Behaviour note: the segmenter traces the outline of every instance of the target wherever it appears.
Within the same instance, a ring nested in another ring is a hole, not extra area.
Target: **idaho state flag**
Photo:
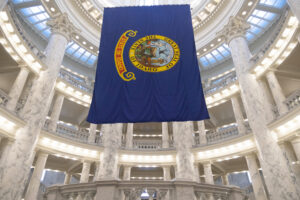
[[[125,7],[111,8],[104,8],[104,15],[98,61],[93,98],[88,117],[88,122],[97,124],[102,123],[154,122],[179,121],[196,121],[209,118],[202,89],[199,69],[197,59],[191,18],[190,5],[167,5],[165,6]]]

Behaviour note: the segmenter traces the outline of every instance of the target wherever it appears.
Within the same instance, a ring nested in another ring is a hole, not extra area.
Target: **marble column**
[[[95,162],[95,172],[94,176],[93,181],[97,181],[98,174],[100,166],[100,162]]]
[[[96,133],[97,128],[97,124],[92,124],[91,122],[89,132],[88,143],[93,144],[95,143]]]
[[[291,9],[293,13],[297,18],[300,23],[300,1],[298,0],[287,0],[287,2]]]
[[[53,132],[56,132],[57,124],[57,123],[59,120],[60,115],[62,107],[64,100],[64,95],[60,93],[57,93],[56,98],[53,105],[51,114],[50,118],[51,118],[50,122],[48,126],[48,129]]]
[[[274,111],[273,112],[273,107],[274,103],[273,102],[273,98],[271,93],[268,87],[266,82],[263,80],[259,79],[258,81],[257,79],[260,88],[262,91],[261,95],[262,93],[263,97],[261,98],[265,100],[263,102],[264,112],[265,110],[264,114],[266,121],[269,122],[273,121],[276,117],[276,115]]]
[[[277,107],[278,109],[279,114],[281,115],[287,112],[289,110],[284,102],[285,98],[286,99],[283,93],[282,89],[274,72],[273,71],[269,71],[268,73],[267,71],[266,77],[268,82],[274,99]]]
[[[66,185],[70,184],[72,176],[72,174],[71,173],[65,172],[64,186],[65,185]]]
[[[23,66],[21,66],[20,69],[20,71],[15,81],[14,82],[13,86],[11,88],[8,97],[9,95],[10,99],[7,103],[6,108],[14,112],[17,105],[19,99],[21,95],[27,79],[30,71],[29,71],[27,67]]]
[[[80,183],[88,183],[89,181],[90,170],[91,166],[91,162],[89,161],[84,161],[83,164],[81,175],[80,179]]]
[[[129,123],[127,124],[126,139],[126,147],[128,148],[132,148],[133,146],[133,123]]]
[[[290,142],[282,142],[281,144],[280,142],[280,147],[282,150],[284,156],[286,160],[286,161],[290,167],[290,173],[295,175],[293,176],[295,177],[298,184],[296,185],[300,185],[300,166],[297,162],[297,159],[296,154],[292,145]]]
[[[250,61],[251,55],[247,42],[244,36],[246,32],[251,26],[241,17],[230,17],[229,22],[220,33],[220,35],[224,36],[230,48],[240,87],[243,103],[257,146],[259,153],[259,158],[261,166],[265,176],[265,181],[270,194],[270,200],[277,199],[283,200],[288,199],[300,199],[300,195],[297,191],[296,185],[296,181],[290,176],[288,167],[276,140],[272,135],[267,125],[268,122],[264,116],[264,99],[262,99],[263,95],[255,76],[249,71],[252,69],[252,65]]]
[[[66,14],[58,14],[47,22],[48,26],[50,26],[52,33],[45,51],[45,57],[43,62],[47,68],[39,73],[39,76],[35,82],[23,110],[23,119],[27,122],[25,126],[19,129],[16,133],[14,142],[4,164],[0,166],[0,195],[2,199],[13,200],[20,200],[28,177],[34,156],[34,150],[36,147],[41,129],[44,124],[52,99],[55,85],[64,55],[66,47],[71,38],[69,37],[74,34],[76,29],[69,20]]]
[[[190,150],[191,150],[193,143],[192,126],[192,122],[173,122],[173,126],[174,142],[177,152],[176,158],[177,170],[176,179],[183,180],[187,180],[192,181],[194,178],[193,156]]]
[[[223,174],[221,177],[223,185],[227,186],[228,184],[229,186],[228,174]]]
[[[161,167],[163,168],[163,173],[164,181],[170,181],[171,180],[170,167],[171,166],[165,166]]]
[[[208,162],[203,164],[205,179],[205,183],[208,184],[214,184],[214,182],[212,170],[211,164],[212,163]]]
[[[103,140],[104,150],[101,156],[100,165],[98,173],[98,177],[97,180],[116,180],[118,177],[118,149],[119,149],[121,145],[122,130],[122,126],[121,122],[116,124],[103,124]]]
[[[168,127],[168,123],[166,122],[162,122],[162,148],[169,148],[169,138]]]
[[[207,141],[206,134],[204,121],[199,121],[197,122],[198,126],[199,136],[200,141],[200,145],[208,144],[207,143]]]
[[[233,96],[231,97],[231,101],[233,109],[233,110],[237,125],[239,133],[239,134],[243,135],[246,134],[246,128],[244,124],[244,119],[243,114],[242,112],[240,103],[237,96]]]
[[[199,164],[198,163],[194,163],[194,181],[200,183],[200,179],[199,168]]]
[[[124,171],[123,180],[125,180],[129,181],[131,178],[131,168],[133,167],[129,166],[124,166]]]
[[[25,200],[30,200],[37,199],[38,191],[39,191],[40,183],[42,177],[43,171],[45,167],[48,156],[48,154],[41,152],[37,154],[37,159],[34,170],[29,183],[25,197]]]
[[[254,192],[255,198],[258,200],[266,200],[267,198],[263,185],[261,177],[258,169],[259,169],[258,165],[256,161],[256,155],[254,154],[250,154],[245,156],[247,162],[249,173],[251,177],[253,190]]]
[[[298,136],[297,138],[291,141],[291,143],[293,147],[295,153],[298,161],[300,161],[300,139]]]
[[[8,1],[9,0],[1,0],[0,3],[0,11],[2,11],[6,5]]]

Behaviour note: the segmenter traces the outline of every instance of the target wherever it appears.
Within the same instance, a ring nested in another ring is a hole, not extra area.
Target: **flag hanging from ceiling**
[[[105,8],[103,22],[97,69],[93,97],[88,117],[88,122],[97,124],[102,123],[154,122],[179,121],[196,121],[209,118],[208,112],[206,106],[202,88],[196,52],[190,9],[190,5],[167,5],[165,6],[123,7],[113,8]]]

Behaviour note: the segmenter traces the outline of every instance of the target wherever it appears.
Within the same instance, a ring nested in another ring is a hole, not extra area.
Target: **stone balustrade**
[[[48,187],[44,195],[44,200],[59,200],[80,199],[84,200],[101,199],[107,199],[103,194],[114,196],[114,199],[125,200],[137,200],[146,199],[141,197],[142,194],[150,199],[155,200],[184,199],[186,195],[179,191],[186,190],[187,187],[191,193],[187,196],[194,196],[198,199],[225,200],[242,200],[247,199],[247,197],[242,190],[234,186],[222,186],[183,181],[154,181],[148,180],[138,181],[140,180],[132,181],[99,181],[91,183],[64,185],[59,186],[59,185]],[[111,192],[104,192],[108,189]],[[110,188],[106,188],[108,184]]]
[[[89,93],[91,93],[93,92],[93,88],[92,86],[87,84],[84,79],[78,77],[67,71],[63,69],[61,69],[59,74],[59,78],[60,78],[66,81],[72,85],[80,89]]]
[[[8,95],[3,91],[0,89],[0,104],[1,106],[5,106],[9,99],[10,99]]]
[[[209,132],[206,134],[207,142],[210,144],[216,143],[231,138],[238,136],[239,134],[237,126],[231,126],[231,127],[220,129],[219,131],[213,132]]]
[[[162,141],[160,140],[134,140],[133,143],[133,148],[135,149],[146,150],[150,150],[161,149],[162,147]]]
[[[228,86],[232,84],[236,83],[237,79],[235,71],[234,71],[230,73],[229,73],[218,79],[212,81],[208,86],[204,87],[204,94],[207,95],[216,92],[218,90]]]
[[[74,127],[70,127],[66,125],[62,124],[58,124],[57,127],[56,132],[53,132],[49,131],[48,126],[50,122],[50,121],[48,118],[45,123],[44,127],[47,131],[59,136],[70,139],[75,141],[84,143],[88,143],[89,132],[85,129],[82,129],[78,130],[78,129]],[[95,139],[95,144],[100,145],[102,145],[102,137],[98,135],[97,135]]]
[[[300,90],[297,90],[294,92],[288,97],[286,99],[284,102],[287,106],[289,110],[293,110],[295,108],[300,105]]]

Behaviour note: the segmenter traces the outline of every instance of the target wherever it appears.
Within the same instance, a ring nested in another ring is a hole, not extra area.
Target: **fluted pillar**
[[[60,115],[62,107],[64,100],[64,95],[60,93],[57,93],[56,98],[53,105],[51,114],[50,118],[51,118],[50,122],[48,126],[48,129],[53,132],[56,132],[57,124],[57,123],[59,120]]]
[[[71,178],[72,178],[72,174],[67,172],[65,172],[64,185],[66,185],[70,184]]]
[[[99,170],[100,166],[100,162],[96,162],[95,165],[95,172],[94,176],[93,181],[97,181]]]
[[[199,136],[200,141],[200,145],[208,144],[207,143],[207,141],[206,134],[204,121],[202,120],[203,121],[199,121],[197,122],[198,126]]]
[[[265,200],[267,199],[265,191],[263,185],[261,177],[258,169],[259,169],[258,165],[256,161],[256,157],[255,154],[248,154],[250,155],[246,155],[246,159],[250,176],[251,176],[253,191],[254,189],[254,194],[256,199],[259,200]]]
[[[272,137],[271,132],[267,126],[267,121],[264,115],[264,99],[262,99],[263,95],[255,76],[249,72],[253,68],[250,61],[251,55],[247,42],[244,36],[246,32],[250,27],[242,17],[231,17],[228,24],[225,27],[220,34],[225,37],[231,51],[232,57],[236,70],[241,92],[241,95],[248,119],[251,128],[258,147],[260,163],[265,176],[265,181],[270,194],[270,199],[300,199],[299,193],[297,191],[296,186],[296,182],[290,175],[289,170],[281,151],[274,137]]]
[[[277,107],[278,109],[279,114],[281,115],[287,112],[289,110],[284,102],[285,98],[286,99],[282,91],[282,89],[274,72],[273,71],[269,71],[268,73],[267,71],[266,77],[268,82],[274,99]]]
[[[20,67],[20,72],[19,72],[17,77],[13,85],[10,90],[9,95],[10,99],[7,103],[6,108],[14,112],[17,105],[19,99],[21,95],[27,79],[29,74],[29,71],[27,67],[23,66]]]
[[[8,1],[9,0],[1,0],[0,3],[0,11],[2,11],[6,5]]]
[[[97,180],[116,180],[118,177],[118,149],[119,149],[121,145],[122,130],[122,126],[121,122],[116,124],[103,124],[103,140],[104,150],[101,156],[100,165],[98,173],[98,176]]]
[[[203,164],[205,179],[205,183],[210,184],[214,184],[214,182],[212,170],[211,164],[212,163],[208,162]]]
[[[224,174],[221,176],[223,185],[227,186],[228,184],[229,186],[228,174]]]
[[[84,161],[83,164],[81,175],[80,179],[80,183],[88,183],[89,181],[90,170],[91,166],[91,162],[89,161]]]
[[[163,168],[163,173],[164,181],[170,181],[171,180],[170,167],[171,166],[165,166],[161,167]]]
[[[126,140],[126,147],[128,148],[132,148],[133,146],[133,123],[128,123],[127,125]]]
[[[93,144],[95,143],[96,133],[97,128],[97,124],[92,124],[91,122],[89,132],[88,143]]]
[[[289,5],[293,13],[297,18],[300,23],[300,1],[298,0],[287,0],[287,2]]]
[[[16,132],[15,140],[4,164],[0,166],[0,171],[5,172],[0,174],[0,196],[2,199],[13,200],[20,200],[28,177],[34,156],[34,150],[36,146],[42,126],[43,126],[52,100],[55,85],[64,55],[66,47],[71,38],[69,37],[74,34],[76,29],[69,20],[66,14],[58,14],[48,21],[47,23],[50,27],[52,31],[48,44],[45,50],[45,58],[43,62],[47,68],[41,71],[31,90],[31,91],[23,110],[23,117],[27,124]]]
[[[193,138],[191,124],[193,122],[173,122],[173,130],[175,146],[177,151],[176,160],[177,168],[176,179],[190,180],[191,182],[193,179],[194,173],[193,160],[193,156],[190,150],[192,148],[193,142]]]
[[[233,110],[237,125],[239,133],[240,134],[246,134],[246,129],[244,123],[244,119],[243,114],[242,112],[240,103],[237,97],[238,96],[233,96],[231,97],[231,101],[233,109]]]
[[[40,185],[40,181],[42,177],[43,171],[45,167],[46,162],[48,157],[48,154],[41,152],[37,155],[37,159],[34,170],[29,183],[25,197],[25,200],[32,200],[37,198],[38,193]]]
[[[129,166],[124,166],[124,171],[123,180],[130,180],[131,176],[131,168],[133,167]]]
[[[162,148],[169,148],[169,138],[168,127],[168,123],[166,122],[162,122]]]

